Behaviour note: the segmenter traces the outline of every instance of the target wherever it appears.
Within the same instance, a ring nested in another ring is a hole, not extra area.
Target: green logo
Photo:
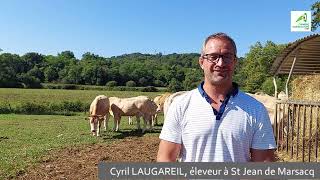
[[[307,22],[307,13],[305,13],[299,17],[296,21],[297,22],[302,21]]]

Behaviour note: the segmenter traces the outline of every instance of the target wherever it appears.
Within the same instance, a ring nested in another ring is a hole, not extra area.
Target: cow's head
[[[97,131],[99,118],[101,118],[100,116],[96,115],[90,115],[89,118],[89,122],[91,130],[92,135],[95,136],[97,135]]]
[[[160,113],[162,110],[160,102],[158,105],[157,103],[157,111],[156,109],[157,113]]]

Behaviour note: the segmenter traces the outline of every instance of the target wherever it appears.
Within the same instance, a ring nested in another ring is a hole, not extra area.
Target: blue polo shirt
[[[216,116],[216,120],[220,120],[225,110],[226,105],[227,105],[230,98],[230,96],[234,96],[233,97],[237,95],[239,90],[238,85],[237,83],[233,82],[232,85],[233,86],[232,91],[228,93],[226,97],[222,103],[218,112],[216,109],[212,107],[213,111]],[[208,94],[204,91],[203,87],[204,83],[204,80],[200,85],[199,83],[198,89],[203,98],[211,105],[212,101]]]

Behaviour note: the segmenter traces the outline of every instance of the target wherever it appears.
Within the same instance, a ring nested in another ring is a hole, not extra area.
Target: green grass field
[[[160,92],[148,92],[126,91],[107,91],[85,90],[73,90],[51,89],[27,89],[5,88],[0,88],[0,103],[10,103],[13,107],[17,104],[26,103],[24,102],[43,103],[52,102],[59,103],[65,101],[78,101],[85,102],[90,104],[94,98],[98,95],[105,95],[109,97],[113,96],[122,97],[131,97],[143,95],[153,98],[159,94],[163,94]]]
[[[109,121],[109,132],[102,132],[102,137],[98,138],[91,136],[88,121],[84,120],[87,115],[77,112],[75,116],[45,115],[28,115],[6,114],[0,114],[0,179],[7,179],[25,171],[27,167],[31,166],[39,162],[40,160],[48,151],[73,146],[80,146],[86,144],[103,143],[107,143],[129,135],[136,128],[135,125],[128,125],[127,117],[122,118],[120,129],[123,131],[117,132],[111,132],[110,130],[113,126],[113,119]],[[59,103],[65,101],[71,101],[69,102],[80,101],[90,104],[93,99],[98,95],[103,94],[108,96],[127,97],[132,97],[142,95],[152,98],[162,93],[156,92],[116,91],[77,90],[45,89],[26,89],[0,88],[0,104],[9,103],[13,107],[22,103],[32,102],[36,104],[47,103]],[[156,133],[144,134],[158,136],[161,127],[157,126]],[[160,115],[159,120],[160,124],[164,119]]]
[[[112,118],[109,122],[109,132],[102,131],[101,137],[95,137],[91,136],[88,121],[84,120],[85,115],[81,113],[74,116],[41,115],[16,115],[14,114],[0,115],[0,179],[12,178],[19,174],[24,172],[26,168],[40,162],[40,160],[48,151],[73,146],[78,146],[86,144],[103,143],[108,143],[115,140],[123,138],[135,130],[135,125],[128,125],[127,117],[123,117],[120,126],[120,132],[112,132],[113,122]],[[155,126],[155,133],[146,134],[144,135],[158,136],[161,128],[160,126]],[[163,121],[163,117],[159,116],[160,123]]]

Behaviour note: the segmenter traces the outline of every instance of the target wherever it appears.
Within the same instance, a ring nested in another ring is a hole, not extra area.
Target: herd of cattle
[[[118,132],[120,121],[122,116],[129,116],[129,124],[132,123],[131,118],[135,116],[137,120],[137,129],[140,129],[140,118],[142,117],[144,121],[143,131],[144,133],[148,125],[149,126],[148,130],[152,130],[153,126],[158,123],[157,121],[157,117],[159,113],[163,112],[165,117],[170,105],[175,98],[187,92],[183,91],[181,92],[171,93],[167,93],[157,96],[153,100],[146,96],[141,96],[128,98],[108,97],[104,95],[100,95],[96,97],[93,101],[90,106],[90,113],[89,120],[92,134],[95,136],[99,136],[102,123],[104,121],[104,129],[107,130],[108,126],[108,121],[111,114],[114,118],[114,125],[113,130]],[[272,125],[273,125],[275,102],[276,104],[276,98],[265,94],[252,94],[246,93],[253,97],[265,105],[265,106],[268,111]]]

